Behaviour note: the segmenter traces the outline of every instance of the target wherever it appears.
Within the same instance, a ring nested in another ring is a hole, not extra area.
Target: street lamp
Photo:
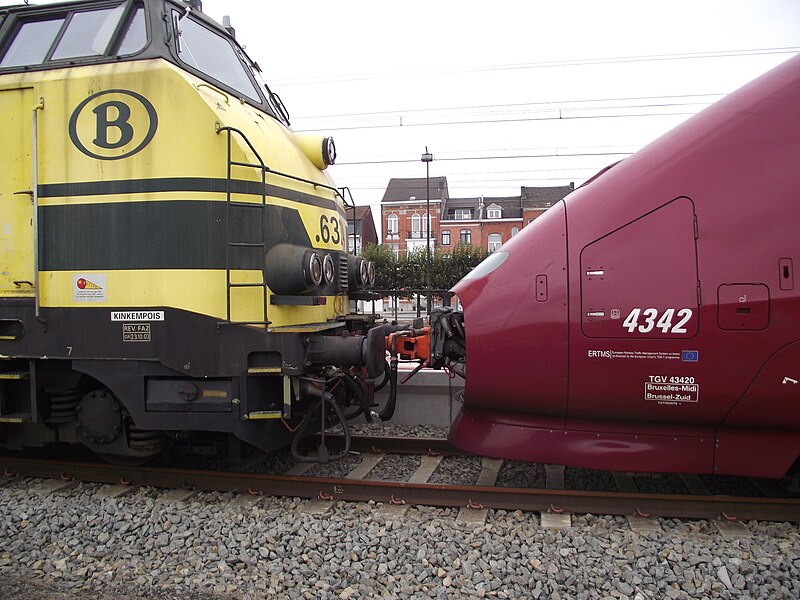
[[[430,213],[430,187],[429,166],[433,159],[433,155],[428,150],[426,145],[425,150],[421,157],[421,161],[425,163],[426,167],[426,252],[425,275],[425,283],[427,295],[427,303],[426,312],[430,317],[431,307],[430,271],[430,239],[431,234],[430,229],[431,224]]]

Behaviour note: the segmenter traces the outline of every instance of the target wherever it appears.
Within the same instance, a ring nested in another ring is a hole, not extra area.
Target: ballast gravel
[[[421,457],[413,455],[388,455],[379,462],[374,468],[370,470],[365,479],[379,481],[397,481],[399,482],[408,481],[421,464]]]
[[[474,456],[445,456],[428,481],[433,484],[462,485],[476,485],[481,472],[481,458]]]
[[[266,497],[251,507],[230,505],[231,494],[203,493],[184,503],[165,503],[158,499],[165,491],[147,488],[118,499],[96,497],[98,485],[80,484],[65,492],[41,495],[38,480],[20,479],[0,487],[0,598],[13,600],[172,599],[198,600],[288,598],[345,600],[359,598],[436,598],[615,599],[638,600],[657,598],[787,599],[800,597],[800,535],[796,524],[748,523],[745,537],[728,538],[710,521],[660,520],[661,531],[644,535],[633,532],[625,518],[573,515],[572,528],[561,530],[543,529],[536,513],[490,511],[486,525],[465,528],[457,523],[457,509],[411,507],[402,518],[383,517],[374,503],[335,503],[325,515],[304,512],[305,500]]]

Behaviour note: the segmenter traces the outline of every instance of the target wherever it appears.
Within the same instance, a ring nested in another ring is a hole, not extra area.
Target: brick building
[[[436,246],[442,204],[449,197],[446,177],[431,177],[428,184],[427,178],[391,178],[381,202],[383,243],[389,246],[397,253],[418,249],[425,249],[429,243],[432,252]],[[430,215],[426,215],[428,206],[430,207]]]
[[[349,252],[359,254],[364,246],[379,243],[377,233],[370,206],[355,206],[355,208],[346,208],[347,226],[347,247]]]
[[[432,251],[448,251],[461,242],[493,251],[573,190],[575,185],[548,187],[521,187],[520,196],[500,197],[449,198],[446,177],[431,177],[430,206],[431,211],[430,242]],[[409,179],[391,179],[382,201],[383,243],[389,245],[397,253],[426,247],[427,240],[424,217],[426,206],[426,178]]]

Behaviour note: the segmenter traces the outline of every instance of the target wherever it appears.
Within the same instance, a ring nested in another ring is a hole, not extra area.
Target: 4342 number
[[[632,309],[621,325],[629,332],[648,333],[658,328],[663,334],[683,334],[687,333],[686,325],[693,315],[692,309],[686,308],[679,309],[667,308],[662,314],[655,308],[642,309],[637,307]]]

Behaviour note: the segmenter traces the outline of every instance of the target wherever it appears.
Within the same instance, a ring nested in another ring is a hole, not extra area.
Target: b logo
[[[69,133],[72,143],[83,153],[93,158],[104,160],[116,160],[128,157],[142,150],[153,138],[157,130],[158,118],[154,106],[143,96],[135,92],[119,89],[99,92],[90,96],[80,103],[72,113],[69,124]]]

